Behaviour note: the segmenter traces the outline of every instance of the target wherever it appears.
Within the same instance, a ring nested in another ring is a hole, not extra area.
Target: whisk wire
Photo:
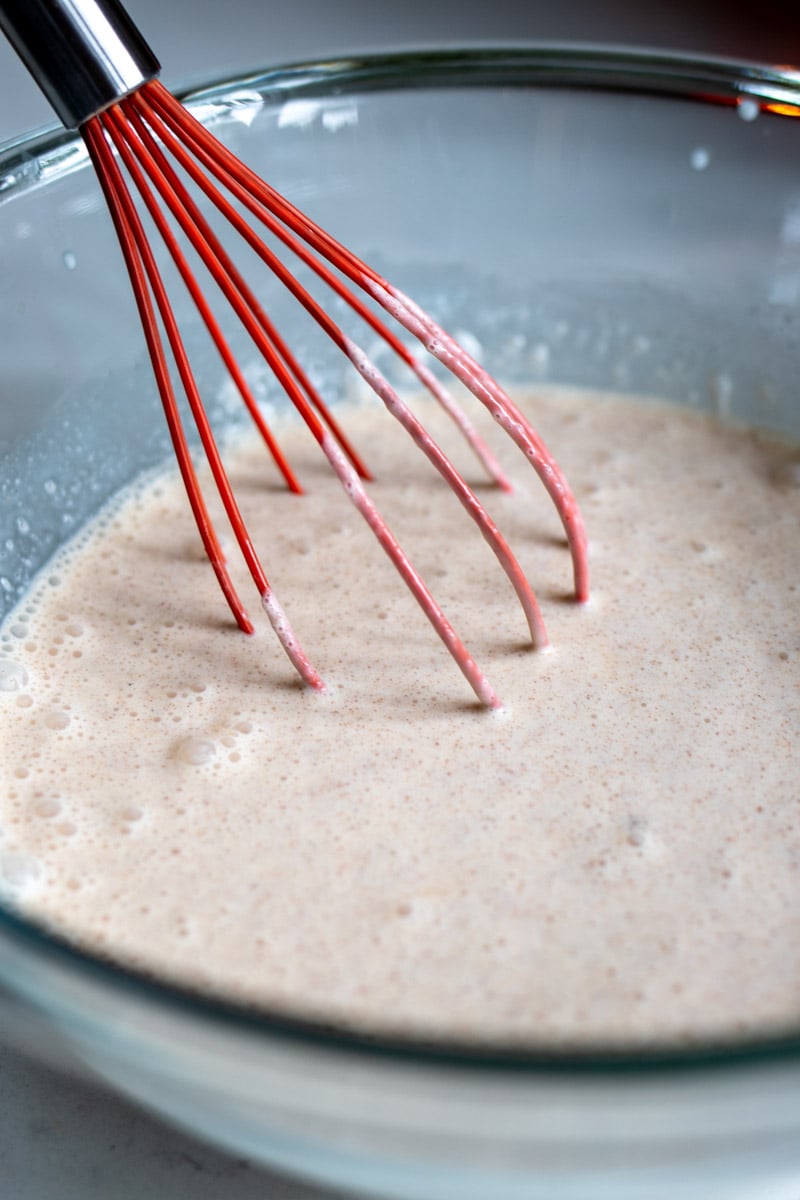
[[[168,296],[134,204],[112,155],[97,153],[104,136],[118,152],[198,310],[234,382],[291,490],[301,489],[253,397],[153,189],[194,248],[324,452],[346,491],[482,702],[495,707],[500,702],[363,487],[368,472],[172,166],[167,150],[341,351],[437,469],[480,530],[512,584],[525,614],[534,647],[543,648],[549,643],[539,606],[524,572],[487,511],[435,441],[366,354],[337,324],[213,183],[206,170],[379,334],[447,411],[500,487],[509,488],[507,480],[451,395],[384,322],[327,267],[328,262],[369,295],[450,369],[487,407],[529,458],[556,502],[577,564],[581,550],[564,480],[540,439],[484,371],[408,300],[241,164],[211,137],[156,80],[86,123],[93,159],[106,171],[111,157],[111,205],[120,238],[128,243],[126,257],[143,323],[151,326],[147,339],[173,442],[205,547],[239,626],[250,633],[253,627],[232,584],[202,499],[178,411],[144,278],[148,279],[219,495],[263,605],[283,647],[303,679],[318,689],[324,685],[296,638],[263,570],[230,486]]]
[[[202,237],[196,248],[204,254],[205,248],[213,246],[218,261],[230,277],[313,407],[331,431],[362,478],[370,479],[369,470],[359,456],[336,418],[285,341],[256,298],[254,293],[238,270],[185,188],[181,184],[154,137],[150,134],[142,114],[153,127],[159,139],[166,143],[174,157],[188,169],[195,182],[208,182],[185,154],[182,146],[141,98],[132,96],[129,103],[146,144],[157,158],[177,197],[193,215],[195,225]],[[235,226],[257,253],[267,249],[231,206],[220,203],[221,211],[228,221],[235,221]],[[265,257],[268,265],[274,272],[282,265],[275,255],[270,255]],[[181,204],[170,206],[179,223],[183,218]],[[217,194],[214,198],[221,201],[225,199]]]
[[[417,337],[429,352],[451,371],[487,408],[496,421],[511,438],[531,464],[542,482],[560,517],[572,558],[575,600],[586,603],[590,595],[589,580],[588,545],[580,509],[561,469],[525,415],[489,374],[448,334],[412,300],[385,282],[368,282],[365,286],[397,319],[400,323]]]
[[[332,431],[361,475],[368,478],[368,472],[328,408],[272,322],[160,149],[134,105],[123,102],[119,107],[129,119],[138,138],[132,138],[124,123],[122,111],[113,113],[115,125],[123,139],[129,162],[131,153],[140,160],[144,173],[137,171],[137,179],[151,179],[179,225],[262,351],[265,337],[271,346],[269,361],[278,378],[319,440],[319,431],[307,407],[309,403]],[[157,203],[151,195],[146,202],[164,237],[171,255],[176,257],[173,247],[177,245]],[[261,334],[254,333],[254,320],[260,328]],[[104,122],[110,114],[104,114],[100,119]],[[184,269],[189,270],[181,254]],[[261,423],[268,430],[262,416]]]
[[[171,151],[214,205],[230,220],[235,222],[239,231],[257,255],[273,270],[276,260],[258,235],[241,220],[209,178],[187,152],[186,145],[190,146],[200,164],[289,249],[361,317],[412,371],[449,415],[491,478],[502,490],[512,491],[510,482],[495,456],[447,389],[382,320],[280,221],[282,207],[307,221],[310,230],[325,233],[265,184],[265,197],[279,201],[274,210],[247,184],[250,174],[243,178],[240,170],[248,171],[235,156],[220,157],[216,140],[180,106],[166,89],[158,85],[127,98],[124,102],[146,110],[151,121],[155,110],[163,120],[157,132],[169,145]],[[283,280],[288,288],[293,286],[294,278],[289,272]],[[357,274],[350,279],[363,287],[363,282]],[[264,182],[252,175],[252,182]]]
[[[165,356],[148,290],[148,284],[165,329],[170,346],[214,480],[243,556],[260,594],[264,608],[288,657],[304,681],[317,691],[324,688],[323,681],[304,652],[274,594],[253,546],[222,462],[163,281],[134,203],[104,136],[108,131],[111,141],[119,147],[125,143],[114,138],[115,127],[113,117],[97,136],[92,133],[91,147],[107,174],[109,185],[107,196],[123,246],[140,312],[162,400],[172,419],[170,427],[179,460],[191,460],[175,400]],[[193,466],[184,476],[184,482],[199,502],[204,521],[211,533],[210,541],[218,579],[241,628],[250,634],[254,628],[235,591],[202,497]],[[143,194],[151,192],[145,181],[133,175]],[[120,150],[124,162],[128,157]]]
[[[125,185],[100,126],[88,121],[82,132],[98,176],[117,235],[129,275],[157,385],[175,454],[198,530],[205,550],[227,602],[240,628],[249,634],[255,630],[231,580],[195,471],[176,401],[135,232],[121,198]]]
[[[137,94],[146,95],[168,124],[205,153],[197,156],[222,185],[231,187],[231,178],[240,186],[234,193],[246,204],[246,195],[263,204],[271,216],[285,223],[299,238],[313,248],[357,286],[365,291],[479,400],[520,449],[541,479],[560,517],[572,557],[575,598],[582,603],[589,599],[588,547],[580,511],[563,472],[527,418],[491,376],[423,310],[286,199],[223,146],[185,109],[157,79],[143,86]],[[265,220],[268,227],[280,237],[279,227]]]
[[[262,599],[262,603],[283,648],[303,679],[316,689],[324,686],[299,642],[264,573],[235,500],[212,433],[165,288],[131,198],[117,168],[118,199],[127,229],[131,233],[152,289],[212,473],[241,550]],[[301,407],[331,464],[349,496],[400,573],[482,703],[496,708],[499,700],[366,493],[357,471],[331,433],[321,427],[290,377],[284,381]],[[117,150],[160,231],[167,233],[166,243],[185,279],[192,275],[133,153],[122,116],[116,112],[105,114],[99,121]],[[243,300],[221,267],[217,276],[274,369],[279,369],[274,350],[249,319]],[[147,177],[164,184],[153,162],[147,162]],[[197,235],[190,222],[183,221],[186,233]],[[159,381],[166,377],[163,369],[156,374]]]
[[[109,132],[143,198],[163,240],[185,283],[199,312],[248,411],[271,454],[290,491],[296,494],[302,494],[302,488],[259,408],[253,394],[194,274],[191,270],[163,213],[145,184],[126,143],[127,131],[118,114],[113,109],[99,118],[105,128],[110,120],[116,127]]]
[[[344,336],[339,328],[280,261],[262,247],[267,265],[301,301],[317,322],[349,358],[358,371],[437,469],[480,529],[514,587],[527,619],[533,645],[543,648],[549,643],[539,607],[529,583],[510,548],[481,503],[408,407],[355,343]],[[209,246],[219,247],[216,239],[189,196],[182,188],[145,130],[140,130],[161,171],[155,175],[151,163],[148,172],[158,182],[163,174],[173,187],[174,196],[162,189],[163,196],[199,251],[204,253]],[[214,275],[227,290],[231,281],[248,297],[253,297],[226,255],[218,265],[223,273]],[[238,213],[226,204],[222,211],[239,231],[255,236]],[[358,470],[359,465],[353,453],[347,454]],[[137,114],[135,123],[138,132],[142,119]],[[339,441],[347,453],[347,445],[340,436]],[[193,226],[187,225],[187,216],[193,220]]]

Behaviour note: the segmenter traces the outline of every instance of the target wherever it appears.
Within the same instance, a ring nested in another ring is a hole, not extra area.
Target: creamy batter
[[[557,516],[522,456],[500,433],[492,438],[518,488],[512,497],[480,485],[480,470],[449,428],[441,436],[516,551],[540,599],[554,649],[532,653],[514,594],[478,532],[401,430],[377,407],[354,412],[347,426],[378,478],[370,492],[507,706],[500,714],[481,708],[301,427],[282,436],[308,494],[289,497],[255,441],[231,453],[231,473],[270,580],[329,691],[323,697],[300,687],[231,551],[241,592],[259,626],[252,639],[235,630],[199,546],[180,483],[170,476],[140,485],[104,514],[47,573],[30,599],[5,623],[0,646],[0,877],[6,897],[81,944],[145,970],[250,1003],[377,1029],[467,1038],[564,1042],[689,1040],[782,1026],[800,1020],[800,789],[796,751],[800,719],[800,470],[792,449],[660,405],[554,390],[525,402],[578,494],[590,537],[594,597],[586,607],[570,601],[571,568]]]

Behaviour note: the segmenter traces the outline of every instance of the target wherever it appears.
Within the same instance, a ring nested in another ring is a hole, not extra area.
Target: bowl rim
[[[303,61],[232,74],[175,90],[182,102],[208,124],[229,118],[241,108],[243,91],[269,104],[296,98],[330,97],[345,88],[352,94],[404,89],[489,86],[562,87],[636,93],[731,106],[753,105],[751,118],[760,112],[783,117],[800,117],[800,67],[650,48],[599,43],[541,41],[509,44],[476,44],[361,54],[353,57]],[[0,142],[0,203],[28,189],[86,165],[89,158],[79,133],[53,123]]]
[[[315,98],[406,89],[490,86],[596,89],[735,106],[748,102],[757,106],[748,116],[800,117],[800,68],[644,48],[550,42],[421,49],[297,63],[232,75],[177,92],[182,101],[208,124],[227,119],[248,99],[273,104],[296,98]],[[557,1073],[660,1073],[688,1069],[800,1062],[800,1024],[785,1031],[687,1042],[668,1040],[638,1045],[611,1042],[568,1045],[515,1041],[465,1042],[441,1037],[395,1034],[302,1017],[276,1006],[251,1007],[152,976],[85,949],[0,903],[0,942],[12,947],[12,954],[28,954],[37,963],[52,963],[63,971],[77,973],[105,987],[236,1034],[415,1065],[512,1071],[516,1074]],[[89,164],[79,133],[49,125],[0,144],[0,203]],[[16,991],[13,978],[0,978],[0,985]]]

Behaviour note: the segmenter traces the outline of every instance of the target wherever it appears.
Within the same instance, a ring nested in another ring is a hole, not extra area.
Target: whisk
[[[311,432],[347,494],[400,574],[482,704],[499,708],[498,697],[395,538],[368,494],[369,471],[195,200],[201,192],[334,343],[442,476],[489,544],[519,598],[535,648],[547,646],[547,634],[535,595],[515,556],[481,502],[374,362],[340,327],[259,231],[261,226],[367,324],[449,414],[497,488],[511,490],[501,466],[436,373],[401,340],[404,329],[477,398],[528,459],[558,511],[571,555],[575,599],[589,599],[587,543],[580,512],[564,475],[526,417],[479,364],[410,299],[355,256],[242,163],[158,81],[159,63],[124,9],[116,0],[0,0],[0,25],[67,128],[80,130],[99,179],[124,256],[175,454],[204,548],[239,629],[253,634],[253,624],[235,588],[201,490],[177,398],[177,383],[182,388],[224,509],[271,626],[300,677],[312,688],[324,691],[324,683],[299,642],[256,553],[232,490],[141,211],[143,205],[171,258],[231,378],[289,489],[298,494],[302,488],[258,405],[186,254],[191,246]]]

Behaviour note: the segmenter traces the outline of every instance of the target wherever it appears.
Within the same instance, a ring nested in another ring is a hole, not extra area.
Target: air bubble
[[[217,747],[212,740],[197,736],[191,736],[184,739],[177,744],[175,751],[175,757],[189,765],[203,765],[210,762],[216,757]]]
[[[0,853],[0,882],[15,890],[23,889],[38,879],[41,874],[41,867],[37,859],[29,855],[13,852]]]
[[[647,839],[647,827],[646,822],[643,818],[635,816],[631,816],[627,823],[627,833],[626,840],[629,845],[635,848],[640,848],[644,846]]]
[[[65,268],[71,271],[77,267],[77,259],[75,255],[72,251],[64,251],[62,258]]]
[[[737,108],[738,117],[746,122],[751,122],[757,119],[760,113],[760,106],[757,100],[749,98],[744,98],[739,100]]]
[[[461,329],[456,332],[455,339],[466,353],[477,362],[480,362],[484,356],[484,350],[480,341],[477,336],[469,331]]]
[[[540,342],[533,347],[530,354],[530,365],[537,375],[543,375],[548,371],[550,360],[550,348],[546,343]]]
[[[706,169],[710,162],[710,152],[704,147],[696,147],[691,153],[690,160],[692,168],[696,171],[702,171]]]
[[[9,658],[0,658],[0,692],[18,692],[28,683],[28,673],[23,665]]]
[[[731,412],[733,393],[733,380],[726,374],[722,372],[713,375],[709,382],[709,389],[714,412],[723,419],[729,417]]]
[[[44,723],[47,728],[54,730],[62,730],[68,727],[70,723],[70,718],[68,714],[62,710],[54,709],[46,713],[44,717]]]
[[[34,806],[34,811],[38,816],[49,819],[56,816],[61,812],[62,806],[61,802],[54,798],[48,798],[37,802]]]

